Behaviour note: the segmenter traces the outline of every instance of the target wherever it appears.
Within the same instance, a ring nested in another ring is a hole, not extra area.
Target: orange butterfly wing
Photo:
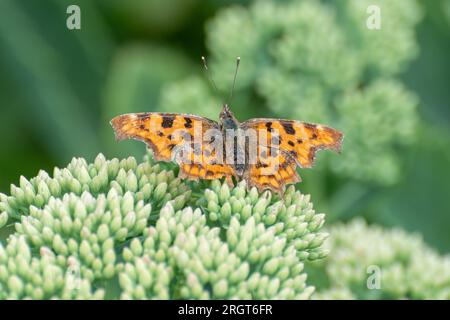
[[[256,164],[249,164],[245,176],[250,186],[255,186],[260,190],[269,188],[280,193],[284,190],[285,185],[298,182],[301,180],[296,171],[297,164],[304,168],[309,168],[313,166],[316,151],[323,149],[331,149],[340,152],[343,137],[342,133],[332,128],[320,125],[305,123],[291,120],[269,119],[251,119],[241,124],[242,130],[252,129],[256,130],[258,150],[256,160]]]
[[[135,113],[117,116],[110,121],[118,140],[131,138],[145,142],[154,153],[154,158],[159,161],[176,161],[180,166],[180,176],[192,179],[216,179],[221,177],[234,175],[234,171],[232,167],[222,163],[223,161],[215,154],[210,141],[203,140],[208,136],[205,132],[214,128],[216,134],[221,134],[218,124],[214,121],[209,119],[193,115],[170,113]],[[177,157],[178,151],[186,145],[190,147],[190,152],[186,153],[185,157]]]
[[[255,186],[260,192],[267,188],[275,191],[281,195],[286,185],[288,184],[300,182],[301,180],[296,171],[297,163],[290,155],[277,149],[263,148],[258,148],[258,155],[256,164],[249,164],[245,172],[244,177],[250,187]],[[261,156],[263,152],[265,156]],[[269,154],[265,154],[268,152],[269,150]]]
[[[267,134],[267,139],[260,139],[258,134],[258,145],[261,145],[270,147],[272,144],[272,138],[278,142],[276,148],[288,153],[291,157],[295,159],[302,168],[309,168],[313,166],[315,155],[317,150],[326,149],[331,149],[340,153],[343,136],[341,132],[332,128],[323,125],[306,123],[292,120],[268,119],[251,119],[241,124],[242,129],[247,129],[252,128],[258,131],[262,130]]]

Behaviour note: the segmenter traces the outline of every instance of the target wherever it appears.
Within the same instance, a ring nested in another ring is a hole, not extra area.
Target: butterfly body
[[[232,176],[237,180],[246,180],[249,187],[255,186],[260,190],[269,189],[282,195],[285,185],[301,181],[295,169],[299,166],[305,168],[312,167],[316,150],[325,149],[340,151],[343,134],[337,130],[321,125],[311,124],[293,120],[267,119],[251,119],[241,123],[235,118],[228,105],[224,105],[219,117],[219,122],[193,115],[170,113],[140,113],[120,115],[110,120],[118,140],[130,138],[144,141],[153,152],[156,160],[176,162],[180,167],[180,177],[194,180],[225,178],[229,185],[233,184]]]
[[[222,130],[234,130],[238,129],[240,124],[238,120],[234,117],[233,113],[230,111],[229,106],[225,104],[222,111],[219,116],[220,120],[220,126]]]
[[[246,168],[246,162],[245,164],[246,154],[246,148],[245,143],[242,138],[242,130],[240,130],[240,125],[239,121],[235,118],[233,114],[230,110],[228,105],[225,104],[222,111],[219,116],[220,120],[219,124],[221,129],[222,135],[224,139],[224,143],[223,143],[225,159],[229,156],[233,158],[233,161],[231,161],[231,165],[233,166],[236,176],[242,178]],[[239,161],[238,159],[243,159],[243,161]],[[227,141],[231,139],[234,141]]]

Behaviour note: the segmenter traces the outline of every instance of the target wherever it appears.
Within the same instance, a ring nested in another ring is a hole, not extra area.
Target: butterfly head
[[[224,104],[223,108],[220,114],[220,122],[222,126],[222,128],[227,129],[237,129],[238,125],[238,122],[234,115],[231,111],[228,105],[229,104]]]

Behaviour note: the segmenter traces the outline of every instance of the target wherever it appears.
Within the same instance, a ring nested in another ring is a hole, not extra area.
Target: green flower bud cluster
[[[49,202],[42,210],[31,206],[29,216],[21,216],[21,221],[15,224],[16,233],[24,236],[35,247],[45,246],[50,248],[64,261],[76,256],[81,262],[80,270],[82,275],[91,281],[103,278],[110,278],[114,276],[116,259],[115,246],[129,238],[141,235],[148,222],[151,211],[151,204],[144,204],[143,199],[135,202],[132,192],[126,192],[123,197],[118,195],[116,189],[111,188],[106,197],[103,193],[96,198],[86,191],[79,197],[74,194],[65,194],[62,199],[50,198]]]
[[[205,209],[208,221],[213,225],[231,227],[233,222],[245,223],[251,217],[257,224],[261,223],[266,227],[273,227],[276,235],[286,240],[288,245],[292,245],[296,248],[298,256],[302,261],[320,259],[326,256],[328,251],[321,247],[328,234],[319,231],[325,222],[325,214],[315,214],[309,195],[303,195],[292,186],[287,189],[282,200],[268,191],[260,195],[253,187],[249,192],[244,181],[240,182],[235,188],[230,189],[227,184],[220,184],[219,181],[213,181],[209,189],[205,190],[204,196],[198,199],[198,204]],[[239,246],[246,246],[246,242],[240,242]]]
[[[387,184],[392,184],[399,180],[401,173],[396,157],[396,151],[400,146],[411,143],[414,138],[414,131],[418,122],[418,118],[415,114],[415,107],[418,103],[416,96],[407,90],[399,83],[392,80],[386,79],[375,81],[362,92],[353,92],[343,95],[337,106],[337,112],[342,115],[340,122],[346,133],[346,149],[340,156],[340,160],[335,162],[331,169],[337,174],[348,174],[360,180],[367,179]],[[358,170],[354,171],[354,165],[358,161]]]
[[[326,287],[319,288],[313,298],[322,299],[446,299],[450,299],[450,257],[442,257],[426,245],[419,236],[407,233],[399,229],[386,230],[378,226],[369,226],[362,220],[356,219],[349,223],[333,226],[330,230],[331,237],[327,245],[331,251],[329,256],[309,270],[310,280],[313,284],[328,283]],[[320,277],[326,274],[326,280]],[[378,282],[379,286],[374,285]]]
[[[138,299],[213,298],[282,299],[309,298],[315,288],[306,284],[305,263],[324,257],[328,252],[321,247],[327,234],[320,232],[324,222],[324,214],[315,214],[308,197],[290,187],[282,199],[268,192],[259,195],[255,187],[248,191],[244,181],[233,188],[218,181],[194,183],[175,178],[175,165],[151,162],[151,157],[139,164],[132,158],[107,160],[100,154],[91,165],[83,159],[74,159],[65,169],[55,169],[53,177],[42,171],[29,181],[22,176],[19,187],[12,186],[10,195],[2,195],[0,203],[3,216],[12,223],[0,231],[11,233],[0,251],[0,297],[44,299],[106,298]]]
[[[177,212],[169,202],[162,210],[156,225],[147,229],[142,240],[135,238],[123,252],[125,262],[119,275],[120,285],[123,291],[122,298],[155,298],[234,299],[308,299],[315,288],[306,285],[306,275],[303,271],[304,265],[297,254],[297,250],[293,244],[289,244],[286,237],[277,236],[276,226],[267,227],[262,223],[257,223],[252,215],[245,222],[241,222],[235,217],[230,218],[230,224],[213,227],[208,226],[208,220],[199,207],[193,210],[190,206]]]
[[[349,1],[336,2],[337,14],[343,17],[343,29],[358,49],[358,59],[363,60],[372,71],[380,74],[391,75],[404,70],[408,62],[417,56],[419,48],[415,38],[415,25],[420,22],[423,15],[419,5],[416,1],[404,0],[395,1],[383,0],[353,0]],[[367,27],[366,22],[369,16],[369,13],[373,14],[374,10],[367,10],[371,6],[375,6],[379,8],[380,12],[380,28],[375,30]]]
[[[100,153],[93,164],[88,165],[84,159],[73,159],[67,168],[54,170],[53,178],[43,171],[36,177],[28,181],[25,177],[20,177],[20,187],[11,186],[11,196],[2,195],[3,216],[14,218],[19,221],[15,223],[16,235],[22,236],[34,248],[46,247],[53,253],[60,264],[67,267],[70,261],[76,258],[80,276],[88,281],[93,282],[102,279],[111,279],[116,273],[117,246],[133,237],[140,236],[152,218],[152,213],[158,215],[159,208],[170,200],[176,208],[182,208],[192,193],[181,180],[176,178],[173,171],[162,170],[161,165],[145,162],[138,165],[133,157],[120,161],[116,159],[107,162]],[[6,218],[2,223],[6,225]]]
[[[53,198],[61,198],[65,195],[70,193],[78,197],[87,192],[96,197],[101,194],[109,194],[113,188],[116,192],[110,194],[108,198],[124,197],[126,192],[131,192],[126,198],[122,212],[132,208],[132,206],[140,200],[147,202],[152,201],[154,211],[159,209],[168,201],[179,197],[177,202],[182,203],[181,198],[189,198],[189,189],[180,179],[176,178],[173,171],[163,170],[162,165],[145,162],[138,165],[135,159],[131,157],[120,161],[118,159],[106,160],[103,155],[99,154],[93,163],[88,165],[84,159],[75,157],[65,169],[54,168],[53,178],[46,171],[40,171],[38,176],[28,181],[25,177],[21,177],[19,186],[11,185],[11,195],[0,194],[0,226],[5,225],[9,217],[19,220],[22,215],[28,215],[32,209],[42,209]],[[56,213],[57,217],[64,213]]]
[[[104,290],[100,289],[94,290],[91,285],[90,281],[77,275],[77,270],[78,260],[72,257],[70,260],[66,261],[55,255],[52,250],[44,246],[40,247],[38,256],[32,256],[33,249],[27,242],[23,236],[11,236],[6,247],[0,243],[0,299],[102,299],[104,296]]]
[[[401,153],[395,148],[411,144],[415,134],[417,98],[402,85],[396,77],[418,53],[414,28],[423,16],[420,7],[415,1],[408,0],[390,1],[386,0],[312,1],[295,0],[282,2],[271,0],[267,1],[255,1],[248,7],[234,6],[221,11],[207,26],[207,45],[211,52],[211,65],[217,85],[228,86],[234,75],[234,61],[237,55],[241,57],[241,68],[236,86],[236,106],[233,110],[240,119],[264,115],[279,118],[287,118],[330,125],[345,132],[344,157],[334,157],[327,163],[330,170],[337,175],[375,184],[392,184],[400,179]],[[160,107],[171,110],[184,105],[201,106],[199,112],[213,101],[206,85],[197,81],[182,81],[163,90],[162,96],[171,98],[160,101]],[[380,9],[380,29],[369,29],[371,7],[376,6]],[[202,114],[215,118],[216,114],[206,113]],[[380,166],[387,166],[380,175]]]

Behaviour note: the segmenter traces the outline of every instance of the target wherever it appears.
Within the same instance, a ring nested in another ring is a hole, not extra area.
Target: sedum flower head
[[[256,223],[254,217],[250,217],[245,223],[241,223],[236,217],[231,218],[229,228],[208,226],[208,220],[199,207],[194,210],[189,207],[176,212],[169,202],[162,210],[156,225],[147,229],[142,240],[135,239],[124,252],[125,263],[122,267],[124,271],[119,276],[121,288],[123,289],[122,298],[156,298],[235,299],[304,299],[309,297],[314,289],[306,284],[306,275],[303,271],[302,256],[298,254],[297,248],[284,237],[277,237],[275,227],[268,227],[261,223]],[[175,283],[173,289],[169,290],[169,283]]]
[[[75,159],[64,169],[55,168],[53,177],[43,171],[30,180],[21,177],[19,186],[12,186],[10,195],[1,194],[2,226],[9,225],[5,230],[11,233],[5,244],[0,247],[0,298],[67,299],[85,298],[162,299],[191,298],[302,299],[309,298],[314,288],[306,283],[305,263],[325,257],[329,252],[321,247],[328,234],[320,231],[324,223],[324,214],[316,214],[309,199],[291,186],[282,199],[268,192],[259,194],[255,188],[248,190],[244,182],[233,188],[218,181],[195,183],[179,180],[173,165],[152,162],[149,157],[141,164],[132,158],[107,160],[100,154],[90,165],[83,159]]]
[[[24,237],[15,235],[10,238],[6,247],[0,244],[0,299],[101,299],[104,295],[104,289],[93,289],[90,281],[81,277],[76,277],[76,272],[79,261],[73,257],[67,261],[61,259],[49,248],[43,246],[39,248],[39,253],[33,254],[35,248],[29,245]]]
[[[334,226],[329,230],[331,235],[330,240],[327,245],[331,253],[323,263],[318,263],[311,271],[313,283],[328,283],[320,288],[314,298],[323,299],[450,299],[450,258],[440,256],[425,244],[420,237],[396,229],[386,230],[377,226],[369,226],[362,220],[357,219],[347,224],[341,224]],[[375,270],[379,270],[379,287],[369,286],[375,274]]]
[[[335,161],[332,167],[333,172],[362,180],[367,179],[381,183],[391,184],[397,182],[401,175],[400,168],[397,159],[396,150],[413,142],[418,120],[415,114],[415,107],[418,102],[416,96],[405,89],[403,85],[391,79],[380,79],[374,82],[363,91],[349,92],[342,96],[338,102],[336,110],[339,115],[339,126],[346,128],[345,152],[341,154],[339,161]],[[358,162],[358,170],[353,166]]]

